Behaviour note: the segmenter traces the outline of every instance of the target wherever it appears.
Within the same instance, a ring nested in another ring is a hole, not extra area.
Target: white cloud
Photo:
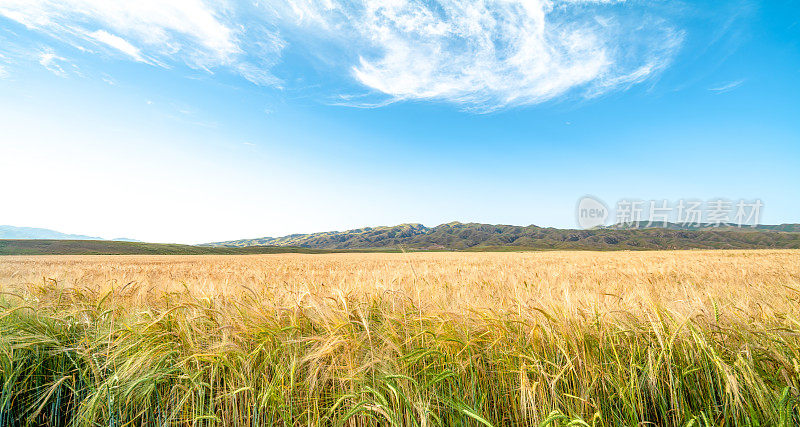
[[[141,55],[140,50],[121,37],[109,33],[103,30],[98,30],[88,34],[93,38],[128,55],[137,61],[142,62],[147,62]]]
[[[192,67],[209,71],[218,67],[229,67],[235,70],[244,70],[260,83],[268,82],[268,67],[257,72],[248,70],[253,66],[249,63],[244,45],[245,28],[233,19],[231,10],[226,1],[207,2],[196,0],[0,0],[0,15],[20,23],[33,30],[40,31],[82,50],[91,50],[86,47],[86,42],[98,42],[124,53],[135,60],[165,66],[177,62],[183,62]],[[279,50],[270,53],[277,56]]]
[[[743,79],[733,81],[717,87],[709,88],[709,90],[718,93],[722,93],[730,91],[742,85],[746,81]]]
[[[54,53],[54,51],[48,49],[40,53],[38,57],[38,60],[41,65],[54,74],[60,77],[66,77],[67,73],[65,69],[62,67],[62,63],[67,62],[66,58],[61,57]]]
[[[5,67],[6,66],[0,65],[0,79],[3,79],[8,77],[9,75],[9,73]]]
[[[350,1],[298,1],[291,2],[290,11],[301,25],[329,30],[339,39],[342,32],[353,34],[346,42],[359,55],[350,70],[358,82],[395,100],[414,99],[442,100],[456,103],[464,108],[485,111],[516,105],[540,103],[581,87],[585,96],[594,96],[642,82],[656,74],[668,64],[681,43],[683,35],[663,20],[626,8],[615,7],[611,1],[583,1],[553,2],[546,0],[442,0],[433,2],[425,0],[367,0],[354,7]]]
[[[227,62],[239,52],[235,31],[218,18],[225,10],[215,9],[199,0],[121,0],[117,1],[95,0],[1,0],[0,5],[0,14],[32,28],[44,30],[60,36],[78,33],[93,34],[91,26],[101,26],[112,29],[121,34],[133,37],[163,52],[186,52],[198,62]]]
[[[0,15],[84,49],[101,44],[123,53],[134,60],[167,67],[179,61],[211,73],[225,68],[259,85],[287,86],[272,73],[289,41],[301,57],[317,59],[327,74],[343,77],[370,91],[366,96],[350,89],[337,98],[344,104],[371,107],[401,100],[435,100],[453,103],[466,110],[490,111],[511,106],[535,104],[573,93],[590,97],[639,84],[657,75],[669,64],[682,43],[683,34],[647,3],[621,4],[613,0],[293,0],[260,4],[238,1],[169,0],[0,0]],[[288,75],[285,81],[302,81],[306,76]],[[342,90],[329,87],[329,95]]]

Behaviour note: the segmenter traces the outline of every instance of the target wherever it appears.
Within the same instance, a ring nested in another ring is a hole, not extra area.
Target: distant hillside
[[[102,238],[83,235],[69,234],[64,233],[48,229],[28,227],[18,227],[6,225],[0,225],[0,239],[47,239],[70,240],[104,240]]]
[[[153,254],[174,255],[300,253],[320,253],[350,251],[442,250],[648,250],[671,249],[745,249],[800,248],[799,224],[785,224],[752,228],[698,226],[693,228],[682,228],[675,224],[667,224],[667,228],[647,228],[645,223],[588,230],[576,230],[521,226],[453,222],[433,227],[426,227],[420,224],[404,224],[388,227],[370,227],[340,232],[327,232],[308,234],[297,234],[276,238],[269,237],[198,245],[161,244],[104,240],[24,239],[0,240],[0,255],[31,255],[50,254],[75,255],[98,254]]]
[[[69,234],[49,229],[28,227],[20,227],[5,225],[0,225],[0,239],[37,239],[60,240],[106,240],[98,237],[74,234]],[[139,240],[124,238],[118,238],[113,241],[139,242]]]
[[[750,225],[744,225],[740,226],[732,223],[714,224],[705,223],[695,224],[682,224],[658,221],[651,223],[648,221],[638,221],[626,224],[616,224],[603,228],[616,229],[631,229],[664,228],[674,230],[707,230],[711,229],[720,230],[748,231],[757,230],[782,231],[787,232],[800,232],[800,224],[787,224],[771,225],[759,224],[754,226]]]
[[[644,223],[624,228],[614,227],[586,230],[544,228],[532,225],[526,226],[498,225],[453,222],[430,228],[419,224],[403,224],[395,226],[370,227],[339,232],[327,232],[308,234],[296,234],[275,238],[267,237],[254,239],[212,243],[200,246],[221,247],[249,247],[262,245],[281,246],[292,246],[322,249],[355,249],[404,247],[410,249],[487,250],[510,249],[586,249],[590,250],[699,249],[800,248],[800,226],[796,224],[747,228],[701,226],[694,229],[662,228],[644,228]]]
[[[20,239],[18,240],[0,240],[0,255],[226,255],[249,254],[290,253],[324,253],[331,252],[330,250],[290,247],[286,246],[259,246],[235,248],[223,247],[203,247],[190,245],[131,242],[100,240],[48,240]]]

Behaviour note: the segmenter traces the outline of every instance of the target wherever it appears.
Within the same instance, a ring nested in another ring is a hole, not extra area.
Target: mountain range
[[[67,254],[94,253],[125,254],[130,253],[219,254],[323,251],[465,250],[469,251],[494,250],[645,250],[672,249],[745,249],[800,248],[800,224],[763,225],[740,227],[730,224],[703,224],[689,225],[669,223],[650,223],[643,221],[585,230],[548,228],[533,225],[523,226],[452,222],[429,228],[421,224],[402,224],[394,226],[367,227],[358,229],[217,242],[200,245],[175,245],[147,244],[129,239],[106,240],[96,237],[63,233],[39,228],[0,226],[0,254]]]
[[[451,222],[433,227],[427,227],[421,224],[403,224],[395,226],[369,227],[351,230],[305,234],[293,234],[281,237],[267,237],[209,243],[200,246],[218,247],[285,246],[320,249],[351,249],[405,248],[415,250],[457,250],[580,249],[603,250],[627,249],[727,249],[768,248],[800,248],[800,224],[763,225],[739,227],[732,224],[708,224],[686,225],[670,223],[651,224],[644,221],[635,223],[584,230],[546,228],[533,225],[522,226]]]
[[[0,225],[0,239],[20,239],[24,240],[33,239],[62,240],[108,240],[102,238],[83,235],[63,233],[58,231],[43,228],[23,227],[19,227],[7,225]],[[116,238],[111,240],[115,241],[138,242],[138,240],[126,238]]]

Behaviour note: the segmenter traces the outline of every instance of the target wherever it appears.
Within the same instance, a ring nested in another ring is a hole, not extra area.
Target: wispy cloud
[[[0,54],[0,79],[4,79],[8,77],[9,77],[10,73],[9,73],[6,65],[4,64],[7,60],[6,56],[1,53]],[[1,42],[2,38],[0,38]]]
[[[206,2],[199,0],[59,0],[0,0],[0,15],[83,49],[110,48],[134,60],[167,67],[178,62],[212,73],[219,69],[228,69],[257,84],[283,87],[296,76],[276,77],[273,71],[285,48],[293,48],[307,58],[316,56],[330,73],[351,81],[349,87],[323,88],[341,104],[372,107],[402,100],[434,100],[452,103],[465,110],[490,111],[511,106],[535,104],[573,93],[591,97],[617,90],[623,90],[652,78],[668,66],[683,42],[684,33],[647,4],[624,4],[610,0],[292,0],[259,4],[242,1]],[[352,82],[363,90],[353,90]]]
[[[739,79],[741,80],[737,80],[715,87],[709,88],[710,91],[718,93],[724,93],[735,89],[742,85],[746,81],[743,79]]]
[[[580,88],[584,96],[595,96],[643,82],[665,68],[682,43],[683,33],[661,17],[652,15],[643,7],[620,7],[611,1],[580,1],[554,2],[546,0],[471,1],[451,0],[430,1],[426,0],[374,0],[365,2],[297,0],[290,3],[289,11],[300,24],[319,32],[329,31],[331,39],[347,44],[347,49],[358,52],[349,70],[359,83],[394,100],[424,99],[449,101],[467,109],[486,111],[517,105],[541,103]]]
[[[67,77],[67,72],[62,65],[68,61],[65,58],[58,56],[51,48],[40,53],[38,57],[39,64],[41,65],[54,74],[60,77]]]
[[[150,46],[163,52],[184,53],[196,62],[227,62],[239,52],[235,31],[216,17],[224,11],[215,9],[200,0],[176,0],[167,2],[156,0],[126,0],[116,1],[94,0],[1,0],[0,5],[0,14],[31,28],[43,30],[57,36],[83,36],[96,37],[97,33],[88,30],[92,27],[103,26],[137,39]],[[183,45],[182,40],[191,42]]]
[[[24,25],[29,29],[42,32],[84,51],[90,51],[94,42],[125,54],[134,60],[165,66],[181,62],[198,69],[209,70],[220,67],[245,70],[240,74],[259,83],[270,81],[268,67],[254,72],[247,56],[253,49],[246,45],[246,29],[232,17],[231,6],[226,2],[205,2],[201,0],[119,0],[115,1],[99,0],[0,0],[0,15]],[[278,51],[262,52],[277,56]]]
[[[89,33],[89,36],[100,42],[101,42],[124,53],[139,62],[147,62],[142,56],[139,49],[121,37],[111,34],[103,30],[99,30]]]

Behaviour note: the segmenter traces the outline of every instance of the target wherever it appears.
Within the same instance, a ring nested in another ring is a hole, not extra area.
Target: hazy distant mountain
[[[19,227],[4,225],[0,226],[0,239],[46,239],[69,240],[104,240],[102,238],[83,235],[72,234],[68,234],[48,229],[27,227]]]
[[[38,239],[61,240],[106,240],[99,237],[94,237],[90,236],[64,233],[49,229],[28,227],[18,227],[6,225],[0,225],[0,239]],[[118,241],[138,242],[138,240],[123,238],[112,239]]]
[[[615,229],[635,229],[658,228],[664,228],[674,230],[706,230],[710,229],[723,230],[765,230],[791,232],[800,232],[800,224],[790,224],[768,225],[763,224],[753,225],[744,225],[740,226],[733,223],[711,224],[712,223],[685,224],[657,221],[651,223],[648,221],[638,221],[636,222],[621,224],[615,224],[604,228]]]
[[[364,249],[387,248],[474,250],[503,248],[514,249],[591,249],[602,250],[625,249],[652,249],[727,248],[731,249],[762,248],[800,248],[800,224],[787,224],[746,228],[702,226],[682,229],[679,225],[669,223],[667,228],[646,228],[644,223],[626,227],[621,226],[584,230],[544,228],[533,225],[522,226],[451,222],[430,228],[420,224],[403,224],[395,226],[368,227],[354,230],[290,235],[276,238],[268,237],[212,243],[202,246],[233,247],[262,246],[291,246],[321,249]]]

